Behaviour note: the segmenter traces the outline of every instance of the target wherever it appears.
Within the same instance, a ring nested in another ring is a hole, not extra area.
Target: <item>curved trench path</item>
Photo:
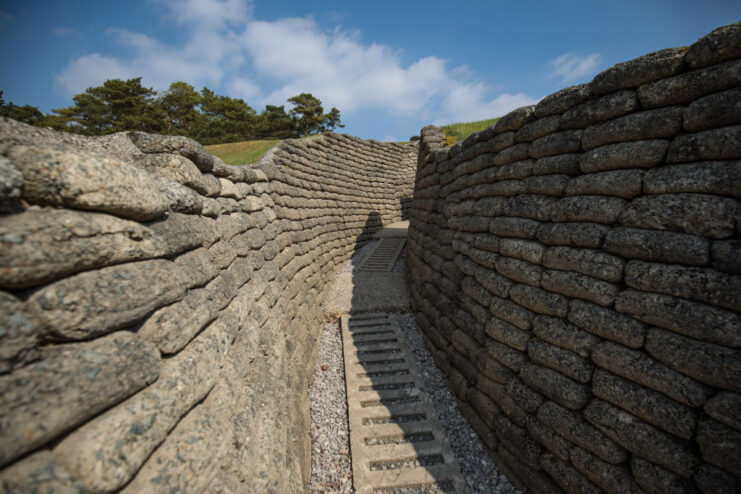
[[[310,395],[312,411],[312,492],[402,493],[441,492],[512,493],[517,492],[496,468],[476,435],[461,416],[443,378],[425,349],[410,310],[403,256],[407,221],[385,227],[374,235],[375,240],[359,249],[336,277],[325,296],[324,309],[328,316],[321,342]]]

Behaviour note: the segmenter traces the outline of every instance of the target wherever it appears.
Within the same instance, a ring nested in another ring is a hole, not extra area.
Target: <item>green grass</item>
[[[484,120],[475,122],[461,123],[456,123],[440,127],[440,128],[446,137],[447,145],[450,146],[458,142],[463,140],[471,134],[475,132],[483,130],[497,122],[500,118],[493,118],[495,119]]]
[[[232,164],[230,165],[253,163],[258,160],[271,148],[282,140],[256,140],[252,141],[245,141],[233,143],[210,145],[205,148],[212,154],[220,158],[227,164]]]

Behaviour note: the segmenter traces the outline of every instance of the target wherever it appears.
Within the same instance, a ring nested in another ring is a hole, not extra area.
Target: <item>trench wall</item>
[[[413,306],[427,344],[458,397],[462,411],[512,480],[534,492],[738,493],[741,483],[741,272],[741,125],[741,24],[716,30],[689,47],[663,50],[611,67],[586,84],[563,89],[532,106],[515,110],[489,128],[448,149],[435,127],[423,128],[410,223],[408,250]]]
[[[330,133],[315,138],[284,142],[256,166],[228,166],[191,140],[138,133],[91,138],[55,133],[3,119],[0,124],[0,394],[0,492],[301,492],[310,478],[309,420],[307,390],[323,315],[320,308],[321,294],[329,275],[380,225],[400,220],[411,198],[417,146],[380,143]]]

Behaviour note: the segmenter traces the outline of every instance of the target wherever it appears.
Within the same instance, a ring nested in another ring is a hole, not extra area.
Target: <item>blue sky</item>
[[[611,65],[663,48],[688,45],[714,28],[741,20],[741,2],[717,0],[521,1],[418,1],[315,1],[244,0],[12,1],[0,1],[0,86],[6,101],[37,106],[43,111],[70,105],[72,96],[109,78],[143,77],[143,84],[163,91],[172,81],[183,80],[199,89],[205,85],[219,93],[242,98],[260,112],[266,104],[286,104],[285,99],[301,92],[311,92],[329,106],[341,109],[346,132],[365,138],[405,140],[429,123],[440,124],[497,117],[569,85],[585,82]]]

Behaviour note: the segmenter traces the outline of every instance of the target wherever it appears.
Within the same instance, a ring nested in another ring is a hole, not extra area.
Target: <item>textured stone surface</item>
[[[575,325],[591,333],[606,339],[615,341],[632,348],[640,348],[643,344],[646,331],[646,325],[611,309],[580,300],[573,300],[570,305],[568,320]]]
[[[8,151],[8,156],[24,178],[24,198],[33,203],[100,211],[136,220],[149,220],[159,217],[167,210],[168,200],[163,196],[157,183],[152,177],[138,168],[126,162],[83,152],[69,147],[60,149],[39,147],[15,146]]]
[[[741,347],[741,334],[736,330],[741,324],[741,316],[736,312],[685,299],[660,294],[629,290],[624,290],[618,297],[616,301],[616,310],[628,314],[641,321],[668,329],[694,338],[735,348]]]
[[[594,400],[585,410],[585,418],[591,422],[609,437],[626,449],[638,455],[643,455],[653,462],[684,477],[690,477],[701,461],[682,442],[646,423],[636,417],[601,400]]]
[[[10,160],[3,156],[0,156],[0,212],[11,211],[16,208],[23,192],[24,184],[23,176],[15,167]]]
[[[23,288],[40,284],[77,272],[98,267],[155,257],[162,254],[165,250],[153,232],[141,224],[106,214],[65,210],[42,209],[25,211],[19,214],[0,217],[0,285],[11,288]]]
[[[129,326],[153,310],[182,298],[187,288],[173,262],[165,260],[152,260],[107,267],[98,271],[82,273],[56,282],[37,291],[28,302],[45,326],[44,334],[61,339],[85,339]]]
[[[7,376],[0,376],[0,390],[4,399],[0,402],[0,439],[0,464],[4,464],[43,444],[118,402],[157,379],[160,365],[159,356],[155,347],[144,339],[129,332],[118,332],[103,338],[89,342],[52,347],[43,351],[39,362],[24,367]]]
[[[650,53],[629,61],[617,64],[595,76],[590,88],[594,94],[605,94],[624,88],[636,87],[652,81],[673,75],[681,70],[685,55],[689,51],[685,48],[671,48]]]
[[[741,432],[732,429],[714,420],[707,418],[701,418],[698,425],[697,441],[700,447],[704,459],[708,462],[715,465],[736,476],[741,476],[741,465],[739,465],[738,458],[741,457]]]
[[[717,28],[693,44],[688,51],[686,57],[686,61],[692,68],[699,68],[731,59],[741,57],[741,27],[739,22]]]
[[[569,441],[586,449],[611,464],[618,464],[623,462],[627,457],[626,451],[602,433],[578,414],[552,402],[546,402],[538,411],[537,416],[539,421],[557,432]]]
[[[670,142],[666,140],[638,140],[630,142],[610,144],[592,149],[582,154],[579,161],[580,170],[585,173],[591,173],[599,171],[629,168],[648,168],[663,163]]]
[[[597,370],[594,375],[592,388],[595,395],[600,398],[628,411],[644,420],[677,436],[686,439],[691,439],[696,423],[696,414],[688,407],[668,398],[662,394],[641,386],[630,381],[601,370]]]
[[[711,389],[691,379],[656,361],[641,351],[632,350],[611,342],[603,342],[594,347],[592,351],[592,360],[600,367],[613,373],[663,393],[672,398],[691,407],[701,407],[711,395]]]
[[[721,445],[710,452],[712,441],[704,437],[707,457],[699,444],[697,420],[712,420],[727,430],[738,431],[738,367],[741,338],[740,260],[741,182],[738,97],[741,80],[737,24],[720,29],[690,47],[662,50],[605,70],[589,83],[546,96],[533,108],[518,109],[503,119],[498,141],[485,131],[436,156],[428,153],[443,140],[430,129],[423,135],[409,231],[409,261],[413,308],[464,408],[474,408],[482,437],[497,436],[495,456],[505,471],[534,492],[683,493],[734,492],[740,477],[719,465],[720,457],[739,457],[727,436],[718,432],[712,437]],[[471,382],[479,382],[480,393],[469,392]],[[439,167],[424,165],[437,158]],[[459,335],[451,347],[449,334]],[[532,442],[542,447],[538,456]]]
[[[21,366],[40,357],[40,353],[38,349],[38,322],[33,314],[29,313],[24,304],[21,300],[9,293],[0,291],[0,374],[8,373],[13,369]]]
[[[682,336],[666,330],[656,328],[652,328],[647,332],[646,347],[651,355],[673,368],[696,379],[701,382],[722,389],[729,389],[737,392],[741,390],[741,351],[703,342]]]
[[[736,219],[741,212],[741,205],[738,201],[728,198],[723,198],[702,194],[664,194],[653,196],[645,196],[637,198],[628,203],[620,216],[620,222],[625,226],[658,230],[669,230],[713,238],[722,238],[731,236],[734,232]]]

